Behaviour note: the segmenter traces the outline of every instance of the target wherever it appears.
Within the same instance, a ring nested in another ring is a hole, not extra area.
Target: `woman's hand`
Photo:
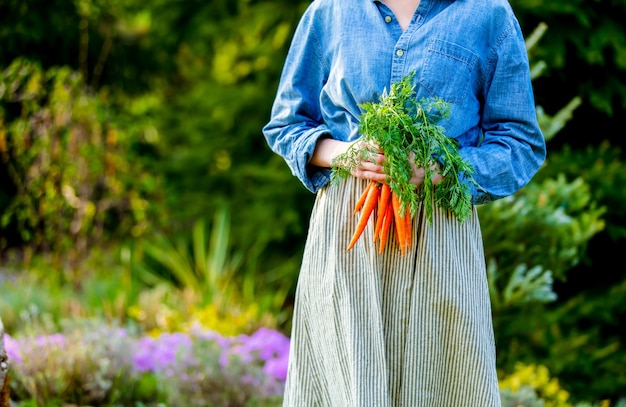
[[[383,182],[387,178],[382,166],[385,155],[379,153],[377,147],[373,145],[353,145],[362,141],[352,142],[345,142],[329,138],[322,138],[317,143],[316,148],[309,164],[331,169],[334,159],[345,153],[351,148],[356,147],[359,149],[366,146],[368,150],[361,155],[359,164],[351,172],[352,175],[358,178]]]
[[[359,165],[351,172],[354,177],[381,182],[385,182],[387,177],[383,170],[384,154],[382,154],[377,146],[371,143],[362,143],[357,147],[363,151]]]
[[[413,176],[410,182],[415,185],[418,186],[422,184],[426,176],[426,172],[424,168],[418,168],[415,164],[415,154],[411,153],[409,158],[410,158],[411,165],[413,169]],[[431,177],[433,185],[437,185],[443,178],[439,170],[439,165],[438,164],[431,166],[431,170],[436,173]]]
[[[366,144],[360,141],[354,142],[345,142],[329,138],[322,138],[318,142],[310,164],[327,168],[331,167],[335,158],[345,153],[350,148],[355,147],[359,150],[363,150],[359,164],[351,171],[352,175],[361,179],[385,182],[388,176],[383,171],[384,154],[380,152],[378,146],[368,143]],[[413,176],[410,182],[418,186],[423,183],[425,176],[425,170],[414,165],[415,157],[414,152],[409,157],[413,171]],[[441,181],[442,177],[439,173],[438,168],[438,164],[430,168],[436,172],[432,177],[433,184],[435,185]],[[361,145],[352,146],[356,143],[361,143]]]

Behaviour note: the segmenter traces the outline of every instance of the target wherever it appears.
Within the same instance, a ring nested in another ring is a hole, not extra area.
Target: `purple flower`
[[[190,349],[192,342],[190,337],[182,333],[175,333],[171,334],[163,334],[157,338],[145,337],[140,339],[137,343],[133,358],[133,363],[136,370],[140,372],[155,371],[164,371],[169,367],[175,364],[177,358],[183,350]]]
[[[41,335],[35,338],[35,347],[39,347],[62,348],[65,344],[65,338],[62,334],[58,333],[57,334],[45,335]]]
[[[284,335],[277,331],[265,328],[261,328],[252,335],[248,341],[248,345],[253,349],[258,350],[262,360],[269,360],[277,357],[281,357],[289,353],[290,340]]]
[[[14,362],[19,365],[22,361],[22,357],[19,344],[17,340],[15,340],[7,334],[4,334],[4,340],[5,350],[10,362]]]
[[[263,367],[263,371],[266,375],[274,377],[282,381],[286,380],[288,365],[288,355],[281,355],[280,357],[268,360]]]
[[[290,339],[277,331],[265,328],[261,328],[250,336],[246,335],[241,335],[237,337],[237,341],[231,348],[224,351],[220,358],[220,365],[226,367],[233,356],[238,356],[244,363],[249,364],[260,362],[266,375],[271,376],[280,380],[285,380],[287,368],[290,343]]]
[[[230,347],[233,343],[233,339],[225,337],[214,331],[207,330],[203,330],[195,326],[191,331],[194,337],[205,340],[213,341],[219,345],[222,349],[226,349]]]
[[[155,339],[148,337],[144,337],[137,342],[134,350],[132,359],[135,370],[139,372],[143,372],[154,371],[156,368],[156,364],[154,356],[155,351],[156,347],[156,343]]]

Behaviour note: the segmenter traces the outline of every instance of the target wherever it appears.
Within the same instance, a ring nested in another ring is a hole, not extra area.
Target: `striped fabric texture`
[[[450,215],[435,209],[431,225],[426,221],[423,213],[414,219],[411,249],[403,257],[392,238],[381,256],[373,239],[373,221],[352,250],[345,251],[360,215],[353,215],[354,203],[366,186],[367,181],[351,178],[339,184],[328,186],[318,192],[311,217],[309,233],[298,283],[293,320],[292,344],[283,406],[358,407],[498,407],[500,402],[495,364],[495,347],[481,233],[476,210],[469,220],[462,224]]]

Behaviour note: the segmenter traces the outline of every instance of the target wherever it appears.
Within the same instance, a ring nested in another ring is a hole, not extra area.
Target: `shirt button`
[[[402,49],[398,49],[396,52],[396,54],[398,57],[402,57],[403,55],[403,51]]]
[[[386,23],[390,23],[392,21],[392,17],[388,15],[386,16],[385,17],[385,21]]]

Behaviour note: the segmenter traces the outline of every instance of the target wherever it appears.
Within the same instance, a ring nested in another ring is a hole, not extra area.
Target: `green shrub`
[[[512,352],[511,358],[518,357],[527,360],[539,357],[571,392],[574,400],[610,399],[614,401],[623,396],[626,385],[626,377],[623,373],[626,362],[626,351],[623,332],[621,325],[626,315],[626,279],[605,290],[584,291],[543,312],[542,322],[534,326],[530,324],[530,329],[534,329],[529,346]]]
[[[142,168],[141,162],[134,157],[130,148],[136,141],[136,136],[117,125],[111,113],[99,99],[88,92],[79,74],[66,67],[61,67],[44,70],[35,62],[19,58],[0,73],[0,169],[8,173],[8,179],[3,180],[3,195],[0,199],[0,249],[4,250],[10,247],[27,247],[26,253],[43,253],[55,256],[59,263],[74,265],[93,248],[103,244],[112,236],[140,236],[149,226],[152,208],[148,201],[157,195],[158,180]]]
[[[623,152],[620,147],[611,145],[607,142],[603,142],[596,147],[590,147],[580,150],[574,150],[566,145],[559,151],[552,154],[549,158],[549,164],[536,176],[540,179],[555,177],[558,173],[570,180],[582,178],[592,192],[594,200],[606,208],[606,232],[613,241],[618,241],[626,239],[626,205],[622,204],[626,201],[626,165]]]
[[[556,178],[571,186],[581,178],[585,187],[564,202],[559,204],[559,208],[572,208],[585,199],[592,199],[595,205],[586,211],[583,206],[571,214],[578,213],[579,227],[568,232],[565,242],[575,243],[577,236],[584,236],[584,224],[591,225],[596,211],[603,210],[604,227],[588,239],[584,250],[567,251],[567,246],[560,246],[559,255],[569,262],[570,268],[563,268],[565,278],[558,283],[554,290],[558,297],[554,302],[543,306],[535,304],[517,310],[499,311],[495,313],[496,334],[499,339],[499,367],[510,370],[516,362],[540,363],[548,367],[571,392],[573,400],[608,399],[614,402],[624,395],[626,384],[622,371],[626,361],[625,335],[619,324],[626,318],[626,280],[619,268],[609,265],[621,263],[620,250],[626,242],[626,207],[622,204],[626,199],[626,167],[621,150],[604,143],[598,147],[581,150],[564,149],[549,156],[548,162],[532,182],[542,186]],[[541,231],[527,230],[529,236],[545,236]]]
[[[588,241],[605,226],[601,216],[606,212],[593,201],[588,187],[580,178],[568,183],[562,175],[554,179],[546,179],[541,182],[533,182],[516,194],[490,204],[478,207],[483,231],[485,254],[489,262],[489,272],[492,301],[495,312],[512,305],[519,305],[529,301],[549,302],[555,299],[552,287],[552,278],[565,279],[567,270],[576,265],[584,254]]]

